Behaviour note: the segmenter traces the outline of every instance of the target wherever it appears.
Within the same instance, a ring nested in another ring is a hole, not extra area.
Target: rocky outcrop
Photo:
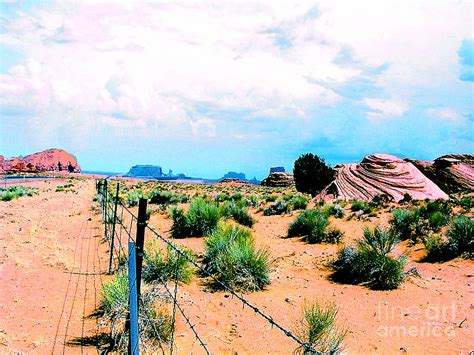
[[[2,170],[6,173],[29,172],[34,173],[38,172],[51,171],[80,172],[81,169],[75,157],[69,153],[61,149],[49,149],[44,151],[25,156],[26,157],[19,157],[7,159],[0,159],[0,170]]]
[[[294,186],[295,184],[293,174],[282,172],[271,172],[268,177],[263,180],[262,179],[261,186],[280,187],[287,187]]]
[[[445,192],[449,194],[466,193],[470,193],[474,192],[474,155],[464,154],[448,154],[440,157],[434,160],[434,162],[418,160],[405,159],[414,164],[420,171],[434,182]]]
[[[404,194],[408,194],[414,199],[422,200],[427,199],[447,199],[450,197],[410,162],[394,156],[385,154],[367,155],[359,164],[355,163],[339,165],[335,168],[337,173],[336,178],[330,185],[323,190],[319,197],[324,198],[334,198],[346,200],[354,199],[367,201],[372,199],[374,196],[384,194],[390,196],[393,200],[398,201],[404,197]]]

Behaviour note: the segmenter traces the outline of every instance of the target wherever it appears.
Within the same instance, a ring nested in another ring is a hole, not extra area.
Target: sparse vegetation
[[[364,231],[364,239],[358,241],[356,248],[350,246],[346,246],[339,250],[337,259],[333,261],[331,265],[334,272],[333,279],[340,282],[355,284],[365,284],[371,288],[376,289],[393,289],[398,287],[404,280],[404,274],[403,270],[405,263],[405,257],[394,258],[389,255],[397,241],[397,236],[389,229],[384,229],[378,226],[372,231],[366,227]]]
[[[280,199],[266,208],[265,208],[264,212],[264,216],[279,215],[281,215],[290,211],[290,204]]]
[[[128,277],[127,272],[119,271],[113,278],[105,282],[102,287],[102,298],[100,304],[100,306],[103,312],[110,317],[116,316],[124,312],[128,307]]]
[[[322,243],[320,242],[336,243],[340,241],[343,235],[344,234],[336,229],[328,229],[329,223],[325,214],[319,210],[307,210],[303,212],[289,225],[288,232],[288,237],[299,236],[304,237],[310,243]]]
[[[218,206],[212,202],[208,202],[201,199],[196,199],[191,202],[188,212],[186,213],[181,209],[171,209],[171,217],[173,221],[173,225],[171,231],[173,237],[177,238],[188,237],[192,236],[197,237],[206,236],[211,234],[217,225],[220,218],[220,211]]]
[[[427,252],[427,259],[433,261],[443,261],[464,255],[472,258],[474,251],[474,220],[465,216],[461,216],[456,218],[450,223],[446,232],[446,241],[440,236],[431,236],[425,240],[425,245]]]
[[[249,230],[237,226],[227,225],[220,223],[212,235],[205,240],[205,250],[204,263],[207,271],[214,275],[221,282],[225,285],[231,288],[247,292],[260,290],[270,283],[269,275],[270,269],[270,254],[268,248],[257,248],[254,239]]]
[[[227,201],[223,203],[220,207],[220,215],[225,218],[229,218],[232,217],[236,222],[240,224],[248,227],[252,227],[254,223],[254,219],[252,217],[248,212],[243,203],[239,202],[235,202],[233,201]]]
[[[32,196],[38,194],[38,189],[36,188],[27,187],[23,186],[11,186],[7,188],[0,188],[0,200],[3,201],[11,201],[11,200],[25,196]]]
[[[347,330],[340,328],[336,325],[336,320],[338,311],[335,304],[321,304],[316,302],[308,305],[304,308],[302,316],[296,327],[296,333],[306,344],[310,346],[314,352],[323,354],[340,354],[344,349],[343,342],[347,334]],[[302,347],[296,349],[295,353],[300,354],[308,354],[313,353]]]
[[[182,255],[169,246],[167,246],[166,253],[164,257],[162,251],[153,245],[149,245],[147,249],[145,261],[142,273],[144,282],[164,282],[177,279],[179,282],[188,283],[191,281],[194,271],[192,264],[187,259],[193,259],[192,251],[184,248],[180,251],[185,255]]]

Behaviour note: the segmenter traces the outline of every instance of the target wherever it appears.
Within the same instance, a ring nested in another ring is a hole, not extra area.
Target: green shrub
[[[266,195],[265,197],[265,201],[268,202],[275,202],[278,198],[278,196],[274,195]]]
[[[325,206],[324,205],[323,212],[326,216],[333,216],[336,218],[343,218],[345,215],[344,209],[338,204],[329,204]]]
[[[27,187],[23,186],[11,186],[7,188],[0,188],[0,200],[3,201],[11,201],[11,200],[25,196],[29,196],[30,197],[36,194],[38,194],[38,189],[36,188]]]
[[[435,231],[439,231],[441,227],[447,225],[451,218],[452,209],[448,201],[440,200],[435,201],[428,201],[426,206],[422,206],[419,210],[420,217],[421,217],[427,220],[431,229]]]
[[[126,272],[119,271],[113,278],[105,282],[102,286],[102,298],[100,304],[101,309],[103,310],[106,315],[113,316],[119,314],[125,311],[128,307],[129,296],[128,283],[128,276]]]
[[[446,233],[446,242],[440,237],[429,237],[425,242],[425,246],[427,250],[427,259],[435,261],[442,261],[447,260],[467,254],[470,258],[474,252],[474,220],[464,216],[456,217],[450,224]]]
[[[457,201],[457,204],[466,210],[470,210],[470,209],[474,208],[474,197],[472,196],[467,196],[462,198]]]
[[[181,209],[175,209],[171,210],[171,216],[173,220],[173,224],[171,231],[172,236],[176,238],[192,236],[198,237],[210,235],[217,225],[220,218],[220,214],[219,207],[214,203],[205,201],[201,199],[196,199],[190,203],[188,212],[186,213]]]
[[[212,235],[205,240],[205,250],[204,263],[207,271],[214,275],[218,280],[228,287],[239,290],[246,291],[254,291],[263,289],[265,285],[270,284],[269,274],[270,270],[270,256],[268,248],[257,249],[254,239],[250,232],[242,227],[230,226],[220,223]]]
[[[339,354],[344,350],[343,345],[343,341],[347,334],[347,330],[338,328],[336,324],[337,308],[334,304],[322,305],[318,303],[308,305],[304,308],[302,317],[296,327],[296,332],[297,336],[318,353],[323,354]],[[301,346],[295,350],[295,354],[308,354],[313,353]]]
[[[291,207],[292,210],[302,210],[306,209],[307,206],[309,201],[308,200],[306,197],[302,196],[293,196],[289,201],[289,203]]]
[[[391,224],[392,232],[398,235],[401,240],[405,240],[410,239],[415,243],[420,236],[424,233],[422,228],[423,226],[420,220],[419,210],[415,208],[413,209],[397,209],[393,211],[393,215],[389,223]]]
[[[317,210],[307,210],[300,214],[289,226],[288,232],[288,236],[301,236],[306,237],[307,241],[313,243],[319,243],[323,241],[325,237],[326,233],[326,229],[329,223],[325,215],[321,211]]]
[[[189,259],[193,259],[192,251],[188,249],[180,249],[184,255],[182,255],[169,246],[167,246],[167,251],[164,259],[160,249],[154,248],[147,252],[142,274],[144,282],[154,282],[152,281],[164,282],[176,279],[181,282],[186,283],[190,282],[194,273],[193,267],[189,260]]]
[[[245,226],[252,227],[254,223],[254,220],[245,207],[241,204],[237,203],[233,201],[225,201],[220,207],[220,213],[222,217],[227,218],[231,217],[238,223]]]
[[[275,203],[265,208],[264,212],[264,216],[277,215],[279,215],[290,212],[290,205],[282,200],[277,200]]]
[[[142,190],[141,189],[137,189],[135,190],[129,191],[125,197],[125,201],[129,208],[130,207],[137,206],[140,198],[146,198],[146,196]]]
[[[368,213],[372,212],[372,208],[369,203],[356,200],[352,202],[350,210],[353,212],[363,211],[364,214],[370,214]]]
[[[392,250],[397,240],[396,235],[390,230],[385,230],[377,226],[372,233],[367,227],[364,231],[364,239],[357,243],[357,248],[346,246],[339,251],[336,259],[331,264],[333,271],[333,278],[337,281],[354,284],[365,284],[374,289],[392,289],[396,288],[403,282],[404,278],[403,268],[405,264],[405,258],[401,257],[394,259],[388,255]]]

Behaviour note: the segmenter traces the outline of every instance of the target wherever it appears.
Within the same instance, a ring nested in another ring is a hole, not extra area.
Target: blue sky
[[[295,159],[306,151],[318,154],[332,164],[357,161],[367,154],[381,152],[420,159],[432,159],[449,152],[474,153],[473,105],[474,53],[472,1],[368,1],[346,2],[312,1],[241,1],[233,3],[203,1],[100,4],[72,2],[2,2],[1,7],[0,38],[0,153],[8,156],[23,155],[52,147],[62,148],[76,155],[84,170],[127,171],[133,164],[154,164],[193,176],[218,177],[230,170],[246,173],[248,177],[265,178],[270,166],[284,166],[291,171]]]

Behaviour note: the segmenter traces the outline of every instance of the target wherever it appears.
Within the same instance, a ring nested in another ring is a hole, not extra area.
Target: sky
[[[308,151],[323,157],[330,165],[359,161],[367,154],[380,153],[430,160],[447,153],[474,153],[474,50],[474,1],[416,1],[412,0],[382,1],[187,1],[126,2],[106,3],[70,1],[66,2],[2,1],[0,10],[0,154],[11,157],[52,148],[62,148],[75,155],[84,170],[127,172],[134,164],[154,164],[193,176],[216,178],[229,171],[243,172],[249,177],[265,178],[271,166],[283,166],[291,172],[295,159]]]

